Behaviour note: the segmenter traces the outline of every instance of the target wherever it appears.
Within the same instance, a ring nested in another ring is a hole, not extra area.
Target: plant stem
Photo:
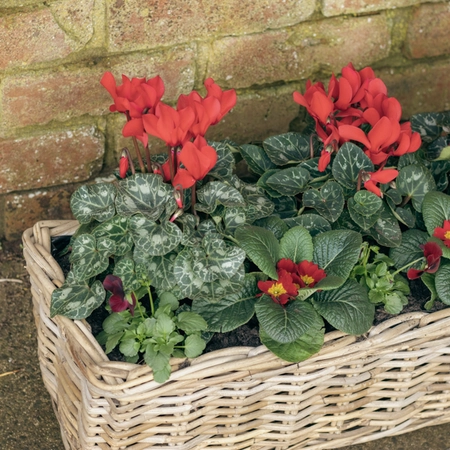
[[[121,150],[124,151],[126,153],[129,163],[131,169],[132,175],[135,175],[135,167],[133,162],[132,159],[131,155],[127,147],[125,147]]]
[[[151,316],[153,317],[155,312],[154,308],[154,304],[151,292],[150,287],[151,286],[147,285],[147,289],[149,297],[151,312]]]
[[[195,210],[196,198],[196,185],[194,182],[194,184],[191,188],[191,208],[192,214],[196,216],[198,215],[196,209]]]
[[[402,267],[396,271],[391,275],[395,276],[396,275],[405,269],[411,266],[416,263],[421,261],[424,260],[424,257],[421,257]]]
[[[142,159],[141,152],[140,152],[137,140],[135,136],[132,137],[134,146],[137,156],[139,165],[142,173],[146,173],[145,165],[144,164]]]
[[[148,145],[145,146],[145,151],[147,167],[147,171],[150,173],[154,172],[153,171],[153,170],[150,153]]]
[[[403,207],[404,206],[408,203],[411,198],[411,195],[410,197],[409,195],[405,197],[402,202],[399,206],[399,207]]]
[[[174,176],[175,176],[174,169],[174,162],[173,158],[174,148],[169,146],[168,147],[168,154],[169,168],[171,181],[173,184]]]

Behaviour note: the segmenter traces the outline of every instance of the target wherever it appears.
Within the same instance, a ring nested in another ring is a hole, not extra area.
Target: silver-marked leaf
[[[231,146],[228,142],[224,141],[220,142],[216,142],[208,141],[208,145],[209,145],[215,149],[217,154],[217,160],[216,164],[207,174],[219,179],[224,180],[228,179],[232,177],[235,166],[235,160],[233,154],[231,150]]]
[[[174,273],[174,263],[177,253],[171,252],[162,256],[151,256],[146,253],[142,252],[138,249],[135,249],[134,254],[134,258],[139,264],[139,270],[146,274],[151,283],[155,288],[170,291],[176,284],[176,279]]]
[[[307,359],[316,353],[319,352],[323,345],[324,341],[324,333],[325,329],[323,325],[322,326],[312,327],[309,330],[294,341],[289,343],[280,343],[270,338],[265,331],[261,328],[259,333],[261,341],[268,349],[281,359],[291,362],[299,362]]]
[[[176,224],[169,222],[163,222],[160,224],[148,219],[139,213],[130,218],[129,227],[130,225],[130,231],[136,246],[139,247],[140,251],[147,253],[152,256],[161,256],[166,254],[173,250],[180,243],[182,236],[182,232]]]
[[[357,214],[369,217],[371,216],[381,209],[382,205],[382,199],[373,193],[365,190],[357,191],[353,197],[354,202],[352,208]]]
[[[312,238],[307,229],[301,226],[296,226],[296,227],[289,229],[280,240],[280,259],[285,258],[292,260],[296,264],[305,260],[311,261],[313,256],[313,243]]]
[[[104,237],[96,239],[93,235],[83,234],[73,241],[72,252],[70,256],[70,260],[73,264],[72,271],[74,278],[80,281],[87,280],[99,274],[108,268],[109,262],[109,257],[115,253],[115,244],[111,239]]]
[[[426,243],[428,239],[427,233],[416,229],[408,230],[403,233],[401,243],[398,247],[390,249],[389,256],[394,262],[397,269],[402,268],[423,256],[423,250],[419,247]],[[408,267],[403,270],[405,272],[411,267],[420,268],[422,261],[420,261],[413,266]]]
[[[128,229],[129,217],[115,216],[114,217],[97,226],[93,231],[93,235],[98,238],[101,237],[107,237],[115,242],[116,248],[115,255],[120,256],[124,255],[132,249],[133,241]]]
[[[319,157],[315,157],[302,162],[299,166],[307,170],[310,174],[310,179],[311,177],[310,183],[318,183],[324,181],[328,179],[331,173],[331,167],[329,166],[326,167],[325,171],[322,172],[318,170]]]
[[[391,198],[387,197],[386,202],[390,209],[392,213],[397,220],[410,228],[414,228],[416,223],[416,212],[411,210],[413,208],[408,204],[403,207],[396,207],[394,203]]]
[[[260,326],[269,337],[274,340],[281,343],[288,343],[296,340],[310,329],[319,323],[323,323],[314,309],[309,303],[297,300],[289,301],[284,307],[273,301],[271,297],[267,295],[263,295],[255,305],[255,310]]]
[[[244,261],[246,256],[245,252],[242,248],[235,246],[229,246],[217,235],[209,234],[204,237],[202,244],[202,248],[195,248],[191,249],[192,259],[192,267],[195,275],[205,282],[211,282],[217,279],[230,279],[238,270]]]
[[[303,192],[307,185],[310,178],[309,172],[305,169],[299,166],[281,170],[269,177],[265,182],[267,186],[285,196],[294,196],[301,192]]]
[[[388,247],[396,247],[400,245],[402,238],[402,234],[397,219],[393,215],[389,208],[384,204],[380,216],[375,223],[374,226],[369,229],[368,232],[380,245]]]
[[[349,230],[332,230],[315,236],[313,240],[314,249],[313,254],[313,261],[329,275],[335,275],[344,279],[347,279],[353,267],[358,260],[362,243],[362,237],[359,233]]]
[[[246,144],[240,146],[239,149],[242,156],[247,163],[248,166],[251,171],[259,175],[263,175],[267,170],[273,169],[277,167],[270,159],[267,155],[263,148],[256,145]]]
[[[237,227],[246,223],[246,219],[245,208],[233,207],[225,208],[223,216],[223,220],[225,228],[228,232],[234,233],[234,231]]]
[[[445,120],[445,117],[443,113],[419,113],[421,114],[416,114],[411,117],[411,126],[412,130],[420,133],[421,137],[424,142],[430,142],[440,136],[442,131],[442,125]]]
[[[339,149],[332,165],[332,169],[333,177],[342,185],[348,188],[354,188],[357,184],[358,177],[361,170],[371,172],[374,170],[374,166],[372,162],[359,147],[352,143],[346,142]]]
[[[296,226],[302,226],[308,230],[311,236],[315,236],[320,233],[331,230],[331,225],[326,219],[319,215],[315,214],[302,214],[299,216],[284,219],[284,221],[290,229]]]
[[[256,184],[259,187],[263,189],[272,197],[275,198],[280,197],[284,194],[282,194],[275,189],[271,187],[267,184],[267,180],[274,175],[281,171],[280,169],[269,169],[259,178]]]
[[[87,284],[77,284],[69,285],[65,284],[60,288],[53,291],[50,312],[50,316],[63,315],[71,319],[80,320],[89,316],[93,310],[100,306],[104,301],[106,293],[101,282],[97,279],[90,288]]]
[[[127,216],[131,216],[137,213],[141,213],[150,220],[157,220],[165,210],[175,211],[177,207],[173,194],[173,188],[169,185],[164,183],[161,176],[154,174],[140,174],[138,173],[119,182],[118,193],[116,199],[116,208],[119,215]]]
[[[363,215],[358,212],[360,209],[356,204],[354,198],[348,198],[347,203],[348,211],[352,220],[363,230],[367,230],[374,226],[377,221],[380,217],[382,213],[378,210],[371,215]]]
[[[259,227],[245,225],[237,229],[235,233],[235,237],[241,247],[258,268],[272,279],[277,279],[276,264],[279,259],[279,243],[272,231]]]
[[[320,190],[314,189],[310,189],[303,194],[303,203],[305,207],[313,208],[322,216],[330,222],[335,222],[341,214],[343,210],[345,201],[343,191],[340,185],[334,181],[329,181],[324,184]]]
[[[297,163],[310,158],[310,144],[309,137],[307,137],[295,132],[289,132],[284,134],[270,137],[263,141],[263,146],[266,153],[273,163],[279,166],[285,165],[291,163]]]
[[[271,198],[271,202],[272,202],[274,206],[273,213],[277,215],[282,219],[291,218],[297,216],[298,211],[295,197],[287,196],[282,196],[277,198]]]
[[[412,164],[401,169],[396,179],[396,185],[397,189],[401,195],[411,197],[413,206],[418,212],[422,212],[422,203],[425,195],[429,192],[435,190],[436,184],[432,175],[428,169],[424,166],[416,164]]]
[[[450,220],[450,196],[441,192],[431,191],[425,195],[422,207],[422,213],[426,228],[430,236],[432,236],[436,227],[443,227],[444,220]]]
[[[124,290],[127,293],[135,291],[141,287],[141,283],[135,269],[135,261],[130,258],[123,258],[115,264],[113,274],[121,279],[123,284]]]
[[[200,299],[193,301],[192,307],[192,311],[201,315],[208,322],[208,331],[219,332],[223,333],[231,331],[248,322],[254,314],[254,305],[258,299],[257,295],[261,293],[257,286],[257,279],[252,275],[246,274],[242,287],[238,292],[226,296],[216,303],[212,303],[208,300]]]
[[[77,220],[82,224],[88,223],[92,220],[96,220],[99,222],[103,222],[114,216],[115,212],[114,200],[116,195],[116,189],[114,185],[110,183],[99,183],[101,184],[85,185],[78,188],[73,194],[70,201],[70,206],[73,213]]]
[[[199,203],[196,204],[196,210],[212,214],[218,204],[228,207],[234,207],[245,206],[244,199],[239,191],[233,187],[220,181],[211,181],[201,188],[197,193],[197,198]]]
[[[368,331],[372,325],[374,317],[375,309],[374,305],[369,301],[366,289],[354,280],[348,280],[345,284],[336,289],[316,293],[312,301],[314,308],[335,328],[349,334],[358,335],[362,334]]]

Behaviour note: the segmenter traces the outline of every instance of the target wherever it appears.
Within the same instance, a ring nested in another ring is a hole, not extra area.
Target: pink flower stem
[[[196,200],[196,185],[195,182],[191,188],[191,209],[192,213],[194,216],[198,216],[197,212],[195,208]]]
[[[359,191],[360,191],[361,187],[362,179],[363,170],[360,170],[358,174],[357,182],[357,186],[356,190]]]
[[[142,173],[146,173],[145,165],[144,164],[138,144],[137,140],[135,136],[132,136],[134,146],[138,160],[139,165]]]
[[[313,137],[312,133],[310,136],[310,158],[312,159],[314,156],[313,138]]]
[[[151,173],[152,171],[153,173],[153,168],[151,160],[151,157],[148,145],[145,146],[145,151],[147,167],[147,171]]]
[[[174,175],[175,177],[174,168],[173,151],[173,147],[168,146],[167,150],[168,154],[168,158],[170,175],[171,181],[173,185]]]
[[[131,155],[127,147],[125,147],[121,150],[124,151],[126,153],[129,163],[132,174],[133,175],[135,175],[135,167],[133,162],[132,159]]]

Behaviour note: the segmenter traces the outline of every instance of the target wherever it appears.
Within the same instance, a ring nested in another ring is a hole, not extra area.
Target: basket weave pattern
[[[270,450],[295,449],[332,449],[398,434],[450,421],[450,308],[430,314],[418,312],[401,315],[376,326],[364,338],[345,335],[337,331],[326,334],[324,347],[318,355],[298,364],[282,361],[264,347],[234,347],[205,354],[188,363],[173,358],[171,379],[163,384],[155,383],[150,367],[109,360],[90,332],[90,326],[84,321],[73,321],[61,316],[49,319],[49,308],[52,291],[63,283],[64,275],[51,254],[51,236],[72,235],[79,224],[75,221],[41,221],[23,234],[24,254],[30,278],[34,312],[38,333],[38,350],[43,379],[52,399],[66,449],[180,449],[217,449],[221,448]]]

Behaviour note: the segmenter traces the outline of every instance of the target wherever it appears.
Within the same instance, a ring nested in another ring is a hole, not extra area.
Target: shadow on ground
[[[36,333],[32,311],[32,302],[20,242],[1,242],[0,254],[0,450],[65,450],[59,435],[59,427],[53,411],[49,396],[41,380],[36,349]],[[423,429],[408,434],[344,448],[348,450],[450,450],[450,424]]]

